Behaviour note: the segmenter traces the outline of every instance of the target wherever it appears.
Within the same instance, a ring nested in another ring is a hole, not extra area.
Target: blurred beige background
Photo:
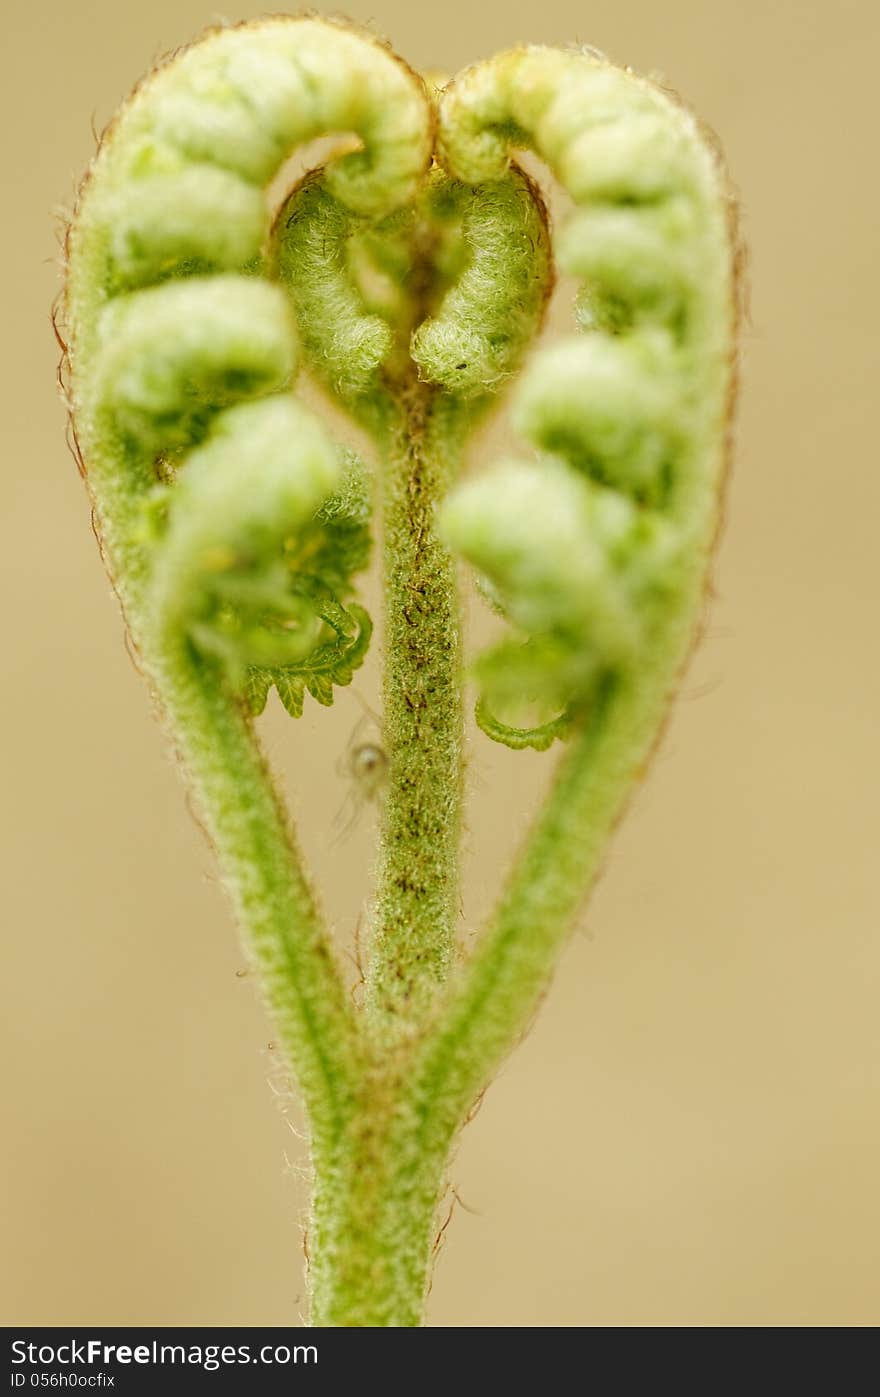
[[[880,12],[869,0],[720,4],[687,1],[445,0],[436,13],[409,0],[350,0],[349,12],[387,34],[412,64],[449,71],[519,40],[587,42],[640,71],[662,73],[721,135],[742,199],[753,286],[737,450],[710,637],[696,658],[661,753],[614,845],[605,875],[527,1043],[512,1057],[465,1136],[452,1174],[462,1199],[437,1269],[430,1314],[433,1325],[862,1324],[880,1321],[880,902],[878,898],[878,466],[876,455],[877,192],[869,170]],[[299,1117],[272,1054],[215,873],[130,662],[90,531],[85,496],[64,443],[48,309],[58,283],[52,209],[69,204],[99,128],[151,60],[219,17],[197,0],[156,0],[147,6],[52,1],[13,9],[4,23],[3,408],[3,985],[2,1320],[7,1323],[295,1323],[303,1302]],[[349,935],[368,888],[374,814],[366,810],[348,839],[334,844],[334,819],[349,790],[337,767],[362,710],[345,694],[329,714],[310,706],[300,726],[275,713],[265,724],[270,750],[288,775],[309,854],[340,937]],[[484,908],[540,776],[541,758],[504,753],[481,740],[472,747],[467,915]],[[374,702],[375,666],[356,685]]]

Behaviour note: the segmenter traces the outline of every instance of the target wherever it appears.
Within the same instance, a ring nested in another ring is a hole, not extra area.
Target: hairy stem
[[[349,1118],[361,1059],[357,1030],[311,888],[302,869],[291,825],[266,768],[253,727],[238,704],[232,703],[212,670],[172,640],[161,670],[161,693],[172,734],[214,846],[242,928],[245,950],[258,972],[258,982],[284,1050],[302,1088],[317,1151],[333,1149]]]
[[[311,1323],[320,1326],[419,1326],[423,1321],[426,1296],[429,1286],[436,1212],[443,1185],[446,1157],[429,1155],[416,1140],[399,1079],[378,1066],[364,1079],[357,1109],[332,1162],[316,1154],[317,1185],[309,1239]],[[399,1187],[402,1156],[411,1161],[411,1186],[404,1192]]]
[[[462,780],[461,657],[459,602],[454,561],[435,533],[434,508],[448,488],[459,454],[455,418],[434,391],[411,376],[400,393],[385,428],[384,529],[385,634],[384,729],[389,758],[389,779],[381,833],[378,887],[369,981],[373,1023],[393,1038],[419,1027],[434,991],[446,978],[452,955],[458,900],[458,858]]]

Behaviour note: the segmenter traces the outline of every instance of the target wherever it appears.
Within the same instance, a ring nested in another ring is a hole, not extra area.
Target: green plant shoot
[[[148,75],[111,123],[87,175],[69,233],[65,312],[73,422],[105,560],[150,687],[214,845],[249,959],[309,1115],[314,1186],[309,1226],[311,1322],[316,1325],[416,1325],[423,1321],[438,1207],[452,1146],[475,1102],[531,1018],[626,801],[650,756],[699,625],[716,530],[735,375],[736,245],[724,172],[692,115],[661,89],[587,51],[522,46],[468,69],[443,88],[430,87],[385,46],[348,26],[313,18],[275,18],[211,32]],[[253,722],[274,692],[294,719],[351,682],[371,643],[373,622],[356,595],[375,532],[382,542],[385,784],[363,1006],[353,1005],[285,806],[261,751]],[[554,752],[556,774],[472,951],[465,956],[458,938],[464,672],[458,586],[465,565],[504,620],[504,638],[468,666],[479,684],[478,739]],[[509,388],[517,452],[460,478],[472,429]],[[295,393],[303,365],[373,440],[372,460],[357,460]],[[296,147],[327,134],[341,137],[333,156],[299,182],[272,216],[267,190]],[[557,265],[580,284],[571,336],[533,351]],[[519,147],[536,154],[569,197],[571,209],[552,242],[542,194],[510,156]]]

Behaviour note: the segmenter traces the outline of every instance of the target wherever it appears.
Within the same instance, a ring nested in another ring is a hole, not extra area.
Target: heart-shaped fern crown
[[[353,578],[369,554],[369,493],[361,465],[335,448],[326,430],[289,392],[301,358],[354,415],[369,424],[413,381],[426,386],[461,420],[472,419],[514,375],[540,322],[552,277],[546,214],[536,187],[510,160],[511,147],[527,147],[546,163],[574,204],[558,236],[560,268],[580,279],[577,334],[533,355],[513,400],[513,423],[538,454],[501,463],[454,490],[441,509],[441,535],[484,579],[484,588],[511,623],[510,636],[478,661],[480,726],[509,745],[542,747],[569,729],[611,669],[648,664],[654,650],[681,655],[693,622],[715,524],[731,394],[735,293],[729,202],[715,154],[686,110],[656,87],[585,52],[522,47],[468,70],[437,95],[380,43],[318,19],[275,19],[212,33],[147,78],[110,128],[89,174],[70,237],[68,297],[75,418],[111,570],[134,630],[171,628],[222,665],[228,680],[259,711],[273,682],[292,713],[300,713],[305,686],[324,703],[362,660],[371,630],[365,611],[350,601]],[[267,187],[296,146],[329,133],[353,134],[359,143],[298,184],[271,225]]]
[[[734,380],[736,253],[729,199],[717,156],[687,110],[660,89],[586,51],[520,47],[431,87],[376,40],[324,20],[275,18],[211,33],[146,78],[103,137],[70,228],[66,306],[74,435],[94,505],[96,527],[136,647],[171,730],[235,901],[248,951],[307,1102],[315,1164],[313,1316],[319,1324],[417,1323],[430,1270],[433,1213],[451,1140],[500,1059],[527,1024],[629,791],[649,756],[697,628],[718,515]],[[327,705],[363,661],[373,628],[354,587],[370,556],[373,497],[382,514],[384,623],[383,810],[363,1006],[354,1007],[252,723],[273,686],[291,715],[302,714],[305,693]],[[466,957],[457,943],[463,760],[457,560],[473,565],[483,594],[501,614],[504,637],[474,663],[482,731],[513,748],[564,746],[549,792],[518,854],[487,926]],[[572,205],[555,238],[555,262],[580,283],[572,335],[530,353],[555,277],[548,216],[536,182],[510,159],[519,147],[543,160]],[[456,472],[469,431],[506,387],[523,451],[460,482]],[[300,363],[376,443],[374,477],[293,390]],[[295,148],[323,136],[340,138],[325,162],[274,199]]]

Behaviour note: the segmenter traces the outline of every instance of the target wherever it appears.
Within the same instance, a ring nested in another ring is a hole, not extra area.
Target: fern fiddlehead
[[[729,197],[716,158],[690,115],[654,86],[585,53],[517,49],[468,71],[446,92],[441,111],[440,149],[454,174],[475,182],[498,177],[512,144],[531,146],[571,194],[575,208],[559,239],[561,265],[585,280],[578,307],[583,336],[537,354],[520,389],[513,420],[542,454],[537,461],[506,463],[462,486],[444,507],[444,534],[487,578],[522,635],[482,660],[490,691],[567,706],[563,713],[531,732],[501,725],[489,709],[483,721],[490,734],[515,746],[569,738],[553,787],[512,869],[494,914],[413,1075],[413,1097],[423,1111],[422,1146],[443,1151],[457,1121],[521,1025],[527,1021],[628,794],[647,761],[697,629],[718,520],[733,388],[736,321],[736,248]]]
[[[106,555],[131,633],[205,816],[271,1013],[304,1093],[313,1136],[312,1319],[323,1324],[418,1324],[430,1268],[432,1223],[452,1139],[495,1066],[527,1021],[633,782],[646,761],[696,631],[716,524],[733,379],[735,252],[724,180],[692,117],[657,88],[584,52],[523,47],[465,71],[435,99],[418,77],[373,40],[318,19],[272,19],[211,34],[149,77],[114,122],[91,169],[71,231],[67,294],[74,413]],[[285,812],[258,747],[252,725],[273,687],[292,716],[301,714],[306,691],[325,705],[362,662],[373,628],[353,589],[370,553],[370,489],[366,468],[341,450],[291,391],[300,358],[375,440],[383,530],[385,733],[389,757],[365,1010],[352,1009]],[[564,746],[552,790],[508,877],[496,910],[467,962],[455,949],[462,771],[461,650],[455,555],[474,566],[509,635],[476,663],[479,727],[511,748]],[[534,355],[514,393],[513,423],[533,451],[455,483],[467,434],[519,368],[542,315],[553,279],[547,218],[538,189],[509,159],[517,145],[542,157],[575,204],[558,238],[558,262],[581,281],[575,336]],[[300,181],[271,225],[265,189],[295,146],[334,131],[361,142]]]
[[[271,22],[212,34],[148,78],[115,122],[90,172],[71,233],[68,293],[74,409],[100,529],[127,621],[218,850],[273,1017],[306,1096],[317,1156],[332,1160],[350,1105],[361,1052],[346,993],[285,815],[268,777],[240,695],[257,709],[270,675],[292,706],[308,653],[368,631],[363,613],[347,613],[354,627],[343,625],[332,577],[303,590],[304,570],[286,566],[285,546],[310,531],[335,564],[333,488],[342,483],[339,455],[320,424],[286,392],[297,364],[297,332],[284,291],[259,274],[270,216],[264,188],[296,145],[328,131],[359,132],[365,148],[336,162],[331,184],[352,207],[383,212],[411,196],[430,157],[430,119],[418,80],[376,44],[330,24],[305,20]]]

